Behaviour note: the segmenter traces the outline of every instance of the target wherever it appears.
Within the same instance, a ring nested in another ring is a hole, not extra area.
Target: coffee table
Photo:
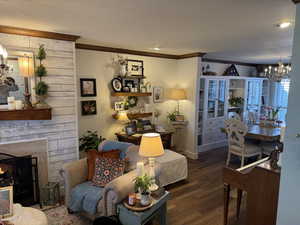
[[[162,196],[158,199],[154,199],[154,203],[152,207],[151,208],[147,210],[142,212],[138,212],[132,211],[126,208],[122,203],[117,206],[118,216],[119,214],[119,219],[122,224],[123,225],[143,225],[157,217],[160,225],[167,225],[167,202],[170,198],[170,193],[166,191],[165,192],[163,196]]]

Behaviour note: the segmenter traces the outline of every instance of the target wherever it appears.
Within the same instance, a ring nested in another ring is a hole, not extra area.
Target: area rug
[[[48,225],[92,225],[92,222],[86,218],[82,216],[75,214],[69,214],[65,206],[62,206],[47,210],[44,211],[48,218]]]

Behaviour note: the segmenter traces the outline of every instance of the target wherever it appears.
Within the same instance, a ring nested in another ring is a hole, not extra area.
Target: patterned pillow
[[[120,159],[106,158],[96,158],[95,165],[95,172],[92,182],[93,180],[94,185],[101,187],[104,187],[105,185],[113,180],[118,177],[123,175],[125,166],[125,161]]]

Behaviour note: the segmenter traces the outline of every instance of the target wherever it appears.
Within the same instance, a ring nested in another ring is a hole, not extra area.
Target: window
[[[281,82],[275,83],[275,89],[273,102],[273,106],[276,107],[280,107],[280,112],[279,110],[278,118],[279,120],[284,121],[286,120],[286,116],[288,103],[288,99],[290,84],[290,80],[288,79],[283,79]]]

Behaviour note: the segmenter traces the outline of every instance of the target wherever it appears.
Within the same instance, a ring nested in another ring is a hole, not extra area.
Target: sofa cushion
[[[131,146],[134,144],[125,142],[114,141],[104,140],[98,147],[98,151],[105,151],[103,152],[109,151],[115,149],[117,149],[121,151],[120,156],[121,159],[125,159],[127,150],[129,146]]]
[[[92,182],[88,181],[89,182],[82,183],[74,187],[71,191],[70,198],[69,207],[73,212],[77,212],[84,211],[92,215],[96,213],[97,211],[98,202],[102,199],[103,189],[103,188],[95,186],[94,186]]]
[[[95,173],[93,178],[93,182],[95,186],[103,187],[108,183],[115,179],[116,178],[123,175],[125,167],[125,161],[120,159],[106,158],[96,158],[95,169]]]
[[[118,150],[113,150],[106,152],[99,152],[96,150],[91,150],[87,152],[88,168],[88,180],[90,181],[92,180],[95,173],[95,164],[96,158],[110,158],[119,159],[120,157],[120,151]]]

